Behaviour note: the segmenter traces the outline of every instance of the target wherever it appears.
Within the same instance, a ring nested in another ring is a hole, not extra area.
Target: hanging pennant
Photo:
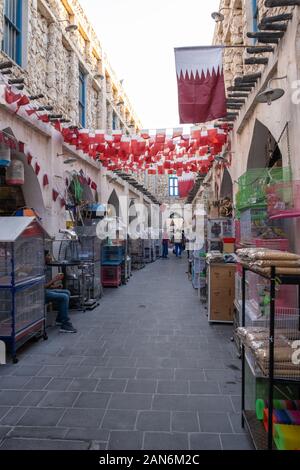
[[[8,104],[12,104],[17,102],[17,101],[21,99],[22,95],[19,93],[15,93],[13,92],[11,87],[10,86],[6,86],[5,89],[5,99]]]
[[[43,187],[45,187],[49,185],[49,181],[48,176],[47,174],[44,174],[43,179]]]
[[[57,199],[59,195],[59,194],[54,188],[52,191],[52,198],[55,203]]]
[[[40,166],[36,161],[35,166],[35,172],[37,176],[39,175],[41,167]]]

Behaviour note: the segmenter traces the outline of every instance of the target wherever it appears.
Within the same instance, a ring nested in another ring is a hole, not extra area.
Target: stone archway
[[[231,201],[233,198],[233,184],[231,176],[227,168],[225,168],[224,171],[221,185],[220,190],[220,198],[222,198],[229,197]]]
[[[253,134],[247,162],[247,170],[258,168],[272,167],[278,161],[282,160],[282,156],[278,144],[269,129],[260,121],[256,120],[255,122]]]
[[[119,198],[117,194],[115,189],[114,189],[111,194],[108,200],[108,206],[112,206],[114,209],[115,213],[110,215],[112,215],[118,217],[120,217],[120,203]]]

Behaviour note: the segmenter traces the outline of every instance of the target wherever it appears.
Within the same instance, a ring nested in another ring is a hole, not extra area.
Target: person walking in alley
[[[174,237],[175,248],[175,252],[176,256],[177,257],[181,258],[182,252],[182,234],[181,230],[176,230]]]
[[[162,258],[164,259],[168,259],[169,249],[169,235],[167,231],[168,230],[164,230],[162,240]]]

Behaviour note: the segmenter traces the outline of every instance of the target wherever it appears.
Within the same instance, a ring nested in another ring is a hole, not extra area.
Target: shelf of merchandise
[[[300,275],[286,275],[276,274],[276,267],[272,267],[270,275],[264,274],[243,264],[242,287],[242,326],[245,327],[246,319],[246,272],[251,271],[260,275],[270,282],[271,301],[270,306],[269,329],[269,372],[268,376],[262,375],[268,383],[268,432],[266,432],[262,423],[258,421],[254,412],[245,410],[245,392],[246,362],[250,367],[250,369],[256,378],[257,377],[248,353],[244,345],[242,345],[242,425],[247,427],[256,449],[265,450],[274,450],[273,433],[273,413],[274,387],[276,383],[296,383],[300,385],[300,377],[296,378],[290,377],[276,377],[274,369],[275,349],[275,329],[276,331],[275,318],[276,282],[280,281],[282,285],[297,285],[299,288],[299,320],[298,329],[300,332]]]

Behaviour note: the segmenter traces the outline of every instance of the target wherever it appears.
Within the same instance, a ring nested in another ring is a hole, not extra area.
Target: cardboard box
[[[209,321],[214,322],[233,322],[234,314],[235,284],[235,277],[236,267],[232,264],[211,264],[209,268]]]

